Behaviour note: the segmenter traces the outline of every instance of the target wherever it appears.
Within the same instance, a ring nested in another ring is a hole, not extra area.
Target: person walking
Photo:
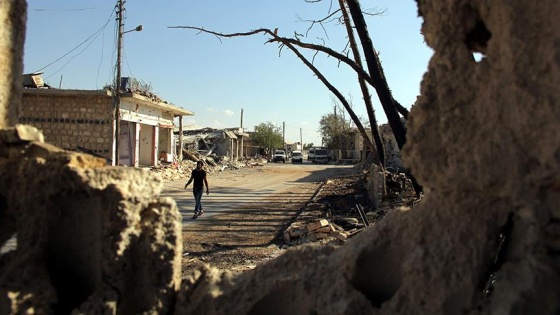
[[[209,195],[209,190],[207,178],[205,170],[203,168],[203,161],[198,161],[195,169],[192,170],[191,176],[187,183],[185,184],[184,189],[187,189],[190,183],[194,181],[193,188],[193,195],[195,199],[195,205],[194,214],[192,218],[195,219],[199,216],[203,214],[204,212],[202,208],[201,201],[204,185],[206,188],[206,194]]]

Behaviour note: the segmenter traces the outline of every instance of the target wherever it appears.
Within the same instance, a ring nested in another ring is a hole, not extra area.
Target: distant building
[[[223,129],[204,128],[200,129],[185,130],[182,133],[183,149],[195,151],[204,156],[211,156],[221,158],[226,157],[232,160],[240,160],[251,155],[251,150],[252,142],[249,134],[244,132],[241,128],[229,128]]]
[[[385,152],[385,167],[391,167],[400,170],[404,169],[404,167],[396,140],[388,123],[383,125],[379,126],[379,130]],[[353,128],[349,131],[350,135],[350,142],[347,144],[348,150],[341,152],[343,159],[357,160],[359,161],[365,158],[369,151],[362,136],[357,128]],[[370,128],[365,128],[365,131],[373,142],[373,138]]]
[[[120,111],[120,129],[118,141],[114,139],[115,121],[114,117],[115,107],[113,93],[107,90],[79,90],[37,88],[25,88],[23,92],[22,105],[19,112],[19,123],[32,125],[43,131],[46,141],[66,150],[81,151],[96,155],[105,158],[109,161],[113,161],[116,143],[119,145],[119,164],[133,166],[148,166],[157,165],[159,159],[172,160],[176,150],[173,135],[174,117],[193,116],[192,112],[164,102],[152,96],[144,96],[137,93],[125,92],[121,94]],[[35,78],[31,83],[40,81]]]

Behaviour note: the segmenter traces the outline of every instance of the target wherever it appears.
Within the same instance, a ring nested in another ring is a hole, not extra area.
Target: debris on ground
[[[369,199],[364,183],[362,174],[329,179],[323,183],[312,200],[304,207],[296,219],[283,233],[283,242],[288,245],[297,245],[311,242],[336,243],[342,243],[359,232],[364,228],[371,225],[380,220],[390,211],[403,207],[413,207],[417,199],[411,182],[404,173],[386,172],[386,195],[377,210]]]
[[[215,155],[205,156],[197,152],[184,150],[184,159],[180,162],[175,161],[170,163],[160,161],[157,166],[150,167],[150,170],[161,175],[164,181],[171,181],[188,178],[190,176],[191,172],[196,166],[197,161],[203,161],[205,170],[210,174],[230,170],[234,170],[246,167],[255,167],[262,166],[267,163],[266,159],[254,158],[237,161],[234,161],[225,156],[219,156]]]

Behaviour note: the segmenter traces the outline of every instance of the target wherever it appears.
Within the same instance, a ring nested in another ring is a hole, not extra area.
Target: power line
[[[87,46],[78,53],[70,58],[65,64],[49,76],[45,78],[48,79],[56,74],[66,67],[74,58],[78,56],[86,50],[93,42],[92,40]],[[95,38],[97,38],[98,34]]]
[[[77,11],[94,10],[98,8],[93,7],[91,8],[85,8],[67,9],[43,9],[45,8],[30,9],[31,11],[40,12],[72,12]]]
[[[89,41],[93,38],[97,38],[102,30],[106,29],[105,28],[111,20],[114,13],[113,10],[106,23],[98,30],[88,37],[88,38],[72,49],[59,58],[43,67],[40,69],[33,72],[39,72],[54,64],[67,56],[83,45]],[[72,57],[63,67],[56,71],[53,75],[60,71],[61,70],[75,57],[82,53],[85,49],[78,54]],[[85,48],[87,49],[91,43]]]
[[[105,32],[101,33],[103,34],[101,42],[101,56],[100,61],[98,65],[96,76],[96,89],[98,89],[98,84],[100,71],[104,58],[104,42]]]

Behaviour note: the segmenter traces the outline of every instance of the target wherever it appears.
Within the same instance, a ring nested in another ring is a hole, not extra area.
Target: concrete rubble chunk
[[[23,142],[44,142],[44,137],[41,131],[34,127],[29,125],[17,124],[15,127],[11,128],[4,129],[0,131],[0,138],[4,144],[19,144]]]
[[[325,219],[321,219],[307,224],[306,227],[307,231],[310,232],[311,232],[324,227],[329,227],[329,221]]]
[[[167,313],[171,310],[180,281],[182,243],[181,216],[173,199],[159,197],[162,187],[161,178],[142,169],[109,167],[102,164],[103,160],[88,155],[58,150],[49,150],[49,146],[41,146],[45,153],[38,157],[0,159],[0,190],[5,198],[7,216],[16,218],[17,249],[0,257],[0,305],[13,305],[7,313],[18,312],[66,313],[76,309],[88,314],[93,310],[106,310],[101,313],[140,313],[144,312]],[[12,292],[31,292],[32,294],[19,295]]]
[[[315,230],[314,232],[321,233],[328,233],[332,231],[332,227],[330,224],[326,226],[324,226]]]

